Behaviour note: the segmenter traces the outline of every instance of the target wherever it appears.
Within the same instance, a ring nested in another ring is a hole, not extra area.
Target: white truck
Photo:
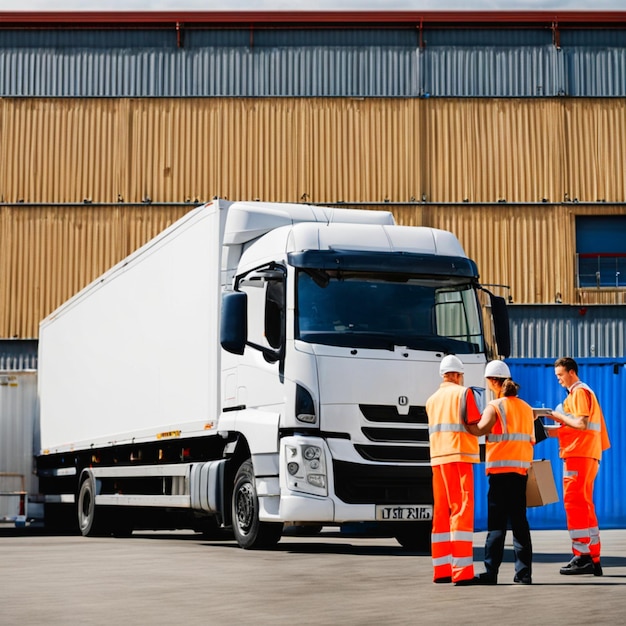
[[[387,211],[342,209],[306,205],[216,200],[193,210],[70,299],[40,324],[39,381],[41,452],[37,458],[39,485],[49,523],[61,520],[64,506],[72,512],[83,535],[126,535],[136,528],[192,528],[206,532],[230,528],[241,548],[270,548],[278,542],[285,526],[310,528],[366,522],[412,549],[428,546],[432,511],[431,475],[425,401],[440,383],[438,364],[445,354],[454,353],[466,364],[466,384],[480,386],[487,353],[483,312],[489,308],[502,355],[508,350],[508,321],[505,302],[479,286],[477,269],[453,234],[438,229],[399,226]],[[481,313],[480,292],[488,294]]]

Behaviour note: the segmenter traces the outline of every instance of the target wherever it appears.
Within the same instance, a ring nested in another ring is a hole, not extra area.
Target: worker
[[[526,511],[526,496],[527,476],[533,457],[533,446],[535,442],[533,409],[527,403],[517,397],[519,385],[512,380],[509,368],[503,361],[495,360],[487,363],[484,375],[489,388],[495,397],[486,407],[478,424],[467,426],[468,431],[478,436],[486,435],[486,473],[489,479],[488,502],[488,530],[484,553],[485,572],[478,575],[476,582],[480,584],[497,584],[498,572],[503,559],[506,534],[509,522],[513,535],[513,545],[515,561],[514,584],[532,584],[532,543]]]
[[[432,536],[432,554],[435,583],[453,583],[457,585],[474,584],[473,552],[474,500],[473,464],[480,462],[478,440],[466,431],[465,424],[479,423],[480,415],[472,390],[463,386],[464,365],[455,355],[447,355],[441,361],[439,371],[443,381],[438,389],[425,403],[428,418],[434,502]]]
[[[598,522],[593,501],[593,489],[603,451],[611,447],[602,411],[594,392],[578,378],[578,366],[575,360],[569,357],[562,357],[555,362],[554,371],[560,385],[568,390],[568,395],[562,405],[562,410],[554,410],[548,415],[560,424],[560,428],[550,431],[550,436],[558,436],[559,454],[564,463],[563,478],[564,503],[567,525],[572,545],[573,559],[559,571],[562,575],[592,574],[601,577],[603,573],[600,559],[601,545]]]

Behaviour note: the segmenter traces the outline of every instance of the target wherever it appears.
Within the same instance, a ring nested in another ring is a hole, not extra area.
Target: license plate
[[[432,521],[433,513],[432,505],[376,505],[376,520],[381,521]]]

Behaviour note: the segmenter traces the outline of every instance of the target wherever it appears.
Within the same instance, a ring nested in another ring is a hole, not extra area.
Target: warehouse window
[[[626,287],[626,216],[576,216],[576,242],[578,286],[587,288],[592,287]]]

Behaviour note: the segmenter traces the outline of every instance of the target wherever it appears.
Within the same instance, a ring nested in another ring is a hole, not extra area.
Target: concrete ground
[[[602,530],[604,577],[559,575],[559,567],[570,559],[568,535],[565,531],[534,531],[534,585],[514,585],[510,536],[498,586],[460,587],[433,584],[430,556],[403,551],[393,538],[351,538],[328,528],[316,537],[284,536],[275,551],[243,551],[232,540],[208,541],[200,535],[181,532],[137,532],[129,539],[46,536],[40,532],[0,530],[0,625],[136,624],[299,625],[461,624],[465,626],[488,624],[622,624],[626,622],[626,530]],[[480,572],[485,533],[475,533],[475,571]]]

